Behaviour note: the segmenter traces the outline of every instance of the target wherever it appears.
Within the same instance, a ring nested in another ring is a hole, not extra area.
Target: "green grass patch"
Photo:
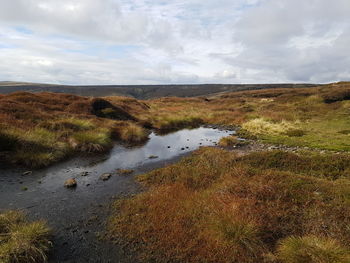
[[[104,151],[111,146],[112,142],[111,137],[111,133],[109,129],[104,128],[100,128],[100,129],[91,130],[78,132],[73,134],[72,137],[73,138],[75,143],[77,144],[75,148],[85,152],[100,152]]]
[[[120,140],[127,143],[136,144],[145,142],[148,139],[149,131],[137,124],[133,123],[124,123],[124,124],[117,126],[114,130],[115,137]]]
[[[49,239],[51,231],[44,221],[29,222],[26,218],[23,213],[15,211],[8,211],[10,212],[0,213],[0,262],[5,263],[26,263],[47,262],[47,254],[52,245]]]
[[[270,143],[279,144],[284,144],[290,146],[304,146],[321,149],[340,151],[350,151],[350,144],[349,135],[343,132],[338,131],[343,131],[348,129],[350,125],[350,119],[347,117],[334,117],[334,119],[326,119],[315,121],[311,121],[303,123],[300,123],[300,129],[306,133],[302,136],[290,136],[282,134],[271,134],[267,133],[259,135],[259,138],[266,142]]]

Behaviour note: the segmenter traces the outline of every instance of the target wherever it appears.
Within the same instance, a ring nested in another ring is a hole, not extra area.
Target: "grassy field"
[[[296,89],[289,88],[226,93],[209,98],[181,98],[171,97],[144,101],[123,97],[91,98],[65,94],[43,93],[35,94],[20,92],[0,96],[0,160],[7,163],[38,167],[46,166],[79,152],[102,152],[110,149],[114,140],[135,144],[142,143],[147,140],[150,128],[161,134],[184,128],[193,128],[205,123],[209,124],[238,125],[243,127],[241,133],[258,139],[264,142],[294,146],[306,146],[314,148],[348,152],[350,148],[350,103],[349,99],[350,83],[339,83],[314,88]]]
[[[184,128],[192,128],[204,124],[216,124],[241,127],[237,136],[257,140],[264,143],[303,147],[298,154],[280,151],[257,152],[239,156],[228,149],[245,144],[237,137],[233,136],[222,139],[219,144],[226,149],[203,148],[176,164],[139,176],[138,180],[146,186],[147,191],[128,199],[117,201],[109,225],[109,236],[114,240],[120,240],[132,251],[136,251],[142,260],[148,262],[207,262],[350,263],[350,154],[350,83],[338,83],[318,87],[294,89],[290,88],[226,93],[211,97],[181,98],[172,97],[142,101],[131,98],[119,97],[90,98],[65,94],[43,93],[34,94],[21,92],[0,96],[0,162],[10,165],[21,165],[34,168],[46,166],[75,154],[88,154],[108,151],[115,141],[134,145],[146,142],[151,129],[160,134]],[[0,262],[38,262],[46,260],[46,254],[50,246],[48,242],[49,230],[44,222],[28,223],[22,214],[15,212],[0,214]]]
[[[240,157],[229,151],[212,148],[203,148],[176,164],[139,176],[138,180],[150,189],[130,199],[116,201],[114,215],[110,218],[109,233],[114,240],[121,240],[131,251],[137,251],[143,262],[272,262],[295,263],[305,262],[310,263],[343,263],[350,262],[350,227],[350,155],[336,156],[315,154],[306,156],[277,151],[257,153]]]
[[[8,212],[0,213],[0,263],[24,263],[47,262],[47,254],[52,245],[49,239],[51,232],[46,223],[42,221],[28,222],[24,214],[16,211],[10,211]]]

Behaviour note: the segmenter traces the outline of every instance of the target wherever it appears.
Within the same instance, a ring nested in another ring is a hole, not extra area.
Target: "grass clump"
[[[297,237],[294,236],[286,238],[280,241],[277,251],[278,257],[283,263],[346,263],[350,262],[350,249],[348,249],[339,244],[336,240],[329,238],[313,236],[309,236]]]
[[[49,241],[50,231],[45,222],[41,221],[31,222],[27,221],[23,213],[16,211],[11,211],[0,214],[0,262],[5,263],[14,263],[47,262],[47,254],[51,246],[51,242]]]
[[[242,125],[242,128],[246,130],[255,135],[269,134],[271,135],[282,134],[295,129],[297,125],[296,123],[292,123],[287,121],[276,122],[272,122],[262,118],[258,118],[247,122]]]
[[[248,143],[242,140],[239,140],[237,136],[235,136],[231,135],[231,136],[224,137],[220,139],[219,144],[220,146],[225,147],[237,147],[242,146]]]
[[[312,173],[306,172],[311,160],[301,156],[299,161],[303,167],[295,171],[288,165],[290,157],[284,155],[264,157],[274,163],[275,169],[266,169],[267,160],[262,163],[250,163],[256,156],[238,157],[232,152],[214,148],[201,148],[191,156],[182,159],[179,163],[139,176],[139,181],[150,189],[132,198],[116,202],[109,226],[110,234],[114,240],[124,240],[132,249],[136,248],[143,261],[162,262],[265,262],[272,254],[283,263],[280,244],[287,244],[286,238],[293,236],[330,236],[342,247],[346,247],[350,238],[350,232],[348,226],[350,222],[350,180],[346,178],[331,180],[327,177],[319,176],[329,168]],[[344,162],[342,169],[346,170],[350,169],[350,163]],[[320,240],[320,252],[325,247]]]
[[[75,148],[79,149],[80,151],[87,152],[102,152],[106,150],[106,148],[110,147],[112,142],[111,139],[110,131],[109,130],[104,128],[102,128],[95,130],[83,131],[75,133],[72,137],[74,140],[73,144],[75,144]]]
[[[147,141],[149,133],[146,129],[134,123],[128,123],[117,126],[114,131],[116,138],[117,138],[124,142],[133,144],[142,143],[146,141]]]
[[[161,133],[165,133],[182,129],[187,128],[196,128],[200,126],[200,125],[204,123],[202,119],[197,117],[174,116],[167,116],[165,117],[164,117],[159,120],[158,119],[154,125],[154,127]]]

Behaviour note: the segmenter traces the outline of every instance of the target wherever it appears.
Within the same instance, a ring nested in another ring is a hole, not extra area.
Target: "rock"
[[[32,174],[32,171],[27,171],[22,174],[23,176],[27,176]]]
[[[88,175],[90,173],[86,171],[85,171],[81,173],[81,176],[85,176],[84,177]]]
[[[77,183],[75,179],[73,178],[66,180],[64,184],[65,187],[68,188],[73,188],[77,186]]]
[[[155,159],[159,157],[155,155],[151,155],[147,158],[151,159]]]
[[[106,181],[110,179],[112,175],[113,174],[107,173],[103,174],[100,176],[100,178],[101,180]]]
[[[172,148],[169,146],[167,146],[167,148]]]
[[[181,148],[181,150],[185,150],[185,148]]]

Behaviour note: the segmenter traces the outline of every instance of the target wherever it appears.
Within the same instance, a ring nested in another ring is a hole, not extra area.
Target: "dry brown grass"
[[[278,256],[270,256],[276,253],[277,246],[282,239],[292,236],[300,236],[311,235],[317,237],[329,236],[343,247],[348,252],[350,233],[348,226],[350,222],[350,197],[349,178],[332,181],[310,175],[303,175],[303,168],[288,172],[278,167],[284,167],[285,157],[270,156],[270,161],[278,164],[275,169],[257,165],[252,166],[244,159],[237,158],[234,153],[218,149],[203,148],[177,164],[148,173],[139,177],[140,182],[150,187],[148,191],[128,200],[121,200],[116,203],[116,211],[111,220],[110,227],[111,235],[127,242],[129,248],[138,249],[142,260],[160,262],[273,262]],[[329,247],[330,253],[337,253],[336,249]],[[319,261],[330,263],[331,261]]]
[[[108,150],[111,145],[113,136],[118,139],[133,143],[145,142],[148,133],[146,129],[153,128],[161,133],[186,128],[193,128],[205,123],[231,125],[243,125],[246,129],[245,135],[253,135],[259,139],[271,143],[285,144],[295,146],[308,146],[314,148],[348,151],[350,147],[348,140],[348,134],[342,131],[349,130],[349,119],[350,103],[347,99],[347,93],[350,89],[350,83],[340,83],[326,86],[304,89],[272,89],[253,91],[236,92],[215,96],[207,100],[200,98],[177,98],[173,97],[142,101],[131,98],[119,97],[108,97],[95,99],[66,94],[42,93],[33,94],[25,92],[18,92],[0,97],[0,126],[1,130],[0,139],[0,152],[9,151],[1,154],[7,163],[32,164],[36,166],[45,166],[62,159],[77,151],[89,151],[93,152]],[[46,139],[40,142],[31,140],[39,128],[48,130],[51,134],[49,138],[55,137],[54,143],[50,145]],[[36,145],[34,153],[26,151],[27,145]],[[331,103],[327,98],[331,95],[336,98]]]
[[[95,99],[65,94],[45,93],[32,94],[25,92],[18,92],[0,97],[0,152],[7,151],[2,156],[0,161],[8,163],[36,167],[42,167],[58,161],[76,152],[99,152],[108,150],[112,144],[112,137],[115,126],[121,123],[125,123],[120,130],[123,134],[120,139],[128,141],[137,141],[136,133],[142,129],[137,130],[129,120],[138,121],[128,111],[133,105],[125,106],[125,101],[120,98],[124,103],[114,105],[103,99]]]

